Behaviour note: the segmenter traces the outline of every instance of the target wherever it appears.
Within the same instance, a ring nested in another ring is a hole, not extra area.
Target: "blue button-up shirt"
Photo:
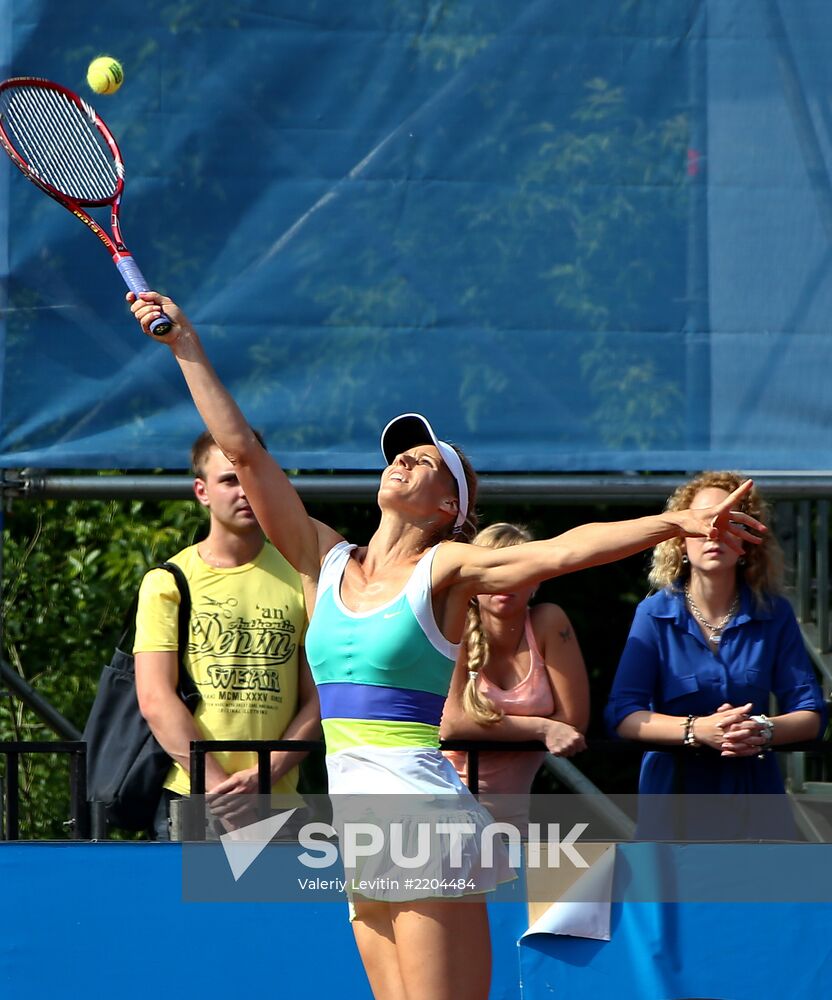
[[[793,611],[785,598],[776,595],[760,606],[748,587],[742,586],[739,612],[724,630],[718,647],[713,652],[688,610],[681,590],[667,589],[652,595],[639,604],[616,674],[606,712],[607,724],[614,732],[623,719],[634,712],[646,710],[679,717],[711,715],[724,702],[738,707],[751,701],[754,714],[768,712],[770,693],[776,695],[779,714],[805,709],[823,713],[823,699]],[[764,758],[722,758],[716,752],[703,753],[686,766],[685,790],[707,792],[776,792],[784,789],[773,755]],[[680,790],[671,754],[645,754],[639,788],[643,792],[668,792]]]

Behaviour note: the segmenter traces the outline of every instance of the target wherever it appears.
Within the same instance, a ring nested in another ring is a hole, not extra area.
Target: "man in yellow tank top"
[[[318,739],[320,734],[318,701],[304,653],[306,610],[299,575],[273,546],[266,541],[230,463],[207,432],[199,437],[192,448],[195,497],[210,515],[208,537],[171,557],[188,578],[191,600],[189,635],[185,664],[202,697],[193,717],[176,694],[179,592],[171,573],[158,569],[147,572],[140,589],[134,646],[137,694],[141,710],[156,738],[173,760],[154,825],[157,838],[168,839],[170,801],[189,792],[189,744],[193,739]],[[257,792],[257,759],[251,752],[225,752],[206,755],[206,785],[212,813],[226,829],[252,821],[251,805]],[[294,793],[302,753],[272,752],[271,759],[273,793]]]

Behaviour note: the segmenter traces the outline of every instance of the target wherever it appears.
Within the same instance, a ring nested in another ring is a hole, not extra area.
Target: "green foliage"
[[[98,676],[121,632],[124,615],[144,571],[193,540],[204,522],[202,512],[194,503],[137,501],[51,500],[15,503],[5,515],[2,604],[4,626],[2,658],[79,730],[83,728],[95,692]],[[28,756],[21,760],[21,836],[36,838],[58,838],[67,835],[62,826],[68,816],[68,763],[57,758]],[[0,694],[0,740],[54,740],[55,734],[20,702]]]

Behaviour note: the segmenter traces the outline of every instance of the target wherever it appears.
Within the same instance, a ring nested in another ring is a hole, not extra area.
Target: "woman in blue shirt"
[[[685,754],[650,751],[643,756],[639,786],[640,793],[783,793],[784,785],[771,746],[819,737],[824,704],[790,604],[779,592],[781,560],[778,544],[769,531],[759,546],[748,546],[742,555],[716,539],[668,539],[654,548],[649,580],[656,592],[639,604],[617,671],[607,709],[608,725],[624,738],[685,748]],[[707,506],[725,498],[742,480],[732,473],[706,472],[682,485],[667,502],[668,511]],[[769,519],[766,507],[755,488],[744,499],[742,509],[764,523]],[[771,693],[777,698],[778,714],[767,718]]]

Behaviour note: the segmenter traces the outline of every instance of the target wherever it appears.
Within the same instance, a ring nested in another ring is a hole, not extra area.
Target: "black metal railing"
[[[270,770],[270,755],[272,751],[285,751],[308,752],[325,749],[323,741],[304,741],[282,740],[264,741],[242,740],[200,740],[191,742],[190,761],[191,795],[201,795],[205,794],[205,754],[212,752],[230,751],[239,752],[256,752],[258,757],[258,794],[267,794],[271,791]],[[547,750],[546,745],[539,741],[506,742],[502,741],[444,740],[440,743],[441,750],[460,750],[468,753],[468,787],[476,795],[479,787],[479,753],[504,750],[536,751]]]
[[[21,756],[32,754],[68,754],[70,769],[70,816],[68,821],[73,840],[87,840],[90,834],[89,817],[86,789],[86,743],[82,741],[10,741],[0,743],[0,753],[5,761],[5,819],[4,840],[19,840],[20,816],[19,812],[20,790],[19,772]]]
[[[832,619],[830,615],[830,516],[832,509],[829,499],[820,498],[778,501],[774,509],[774,528],[783,547],[787,593],[792,602],[808,648],[820,676],[826,695],[832,694]]]
[[[440,746],[442,750],[467,752],[467,784],[470,791],[474,794],[479,794],[479,761],[480,753],[511,750],[544,752],[547,748],[544,742],[538,741],[529,741],[511,742],[494,740],[490,741],[480,741],[451,739],[441,741]]]
[[[192,741],[190,747],[190,790],[192,795],[205,795],[205,754],[212,752],[253,752],[257,754],[258,762],[258,794],[265,795],[271,792],[270,755],[273,751],[310,752],[324,749],[324,743],[320,741],[287,740],[282,739],[265,741],[251,740],[206,740]]]
[[[200,795],[205,793],[205,753],[225,750],[258,752],[258,794],[268,794],[270,790],[269,756],[272,750],[309,751],[323,749],[324,743],[317,741],[278,740],[274,741],[192,741],[191,746],[191,794]],[[548,750],[543,741],[518,741],[448,739],[440,741],[440,750],[467,752],[468,788],[476,795],[479,790],[479,758],[481,753],[507,751],[539,752]],[[691,749],[681,744],[663,744],[621,739],[594,739],[589,742],[586,751],[633,755],[651,751],[658,751],[690,755]],[[832,756],[832,742],[816,740],[777,746],[773,752],[786,754],[811,752],[825,758]]]
[[[101,823],[102,803],[88,803],[86,792],[86,744],[82,741],[0,741],[0,755],[5,760],[4,829],[0,829],[0,839],[18,840],[20,832],[20,758],[27,754],[68,754],[70,769],[70,813],[68,824],[72,840],[87,840],[91,834],[91,817],[98,816],[94,839],[106,839],[106,823]],[[270,741],[239,740],[226,741],[202,740],[192,742],[190,760],[191,794],[196,797],[205,795],[205,754],[227,750],[256,753],[258,762],[258,795],[265,796],[271,792],[270,754],[274,751],[310,752],[323,750],[324,744],[320,741],[274,740]],[[507,750],[536,751],[546,750],[545,744],[538,741],[509,742],[505,741],[443,740],[440,749],[466,752],[468,756],[468,783],[470,790],[476,794],[479,789],[479,759],[481,753]],[[685,755],[692,751],[680,745],[650,744],[637,741],[599,739],[590,741],[586,752],[630,756],[653,750]],[[548,761],[566,765],[557,775],[572,792],[594,791],[603,799],[604,793],[590,782],[570,761],[549,756]],[[832,741],[810,741],[776,747],[775,752],[785,754],[788,760],[794,754],[811,754],[827,762],[832,756]],[[192,827],[188,830],[195,840],[203,838],[199,830]]]

